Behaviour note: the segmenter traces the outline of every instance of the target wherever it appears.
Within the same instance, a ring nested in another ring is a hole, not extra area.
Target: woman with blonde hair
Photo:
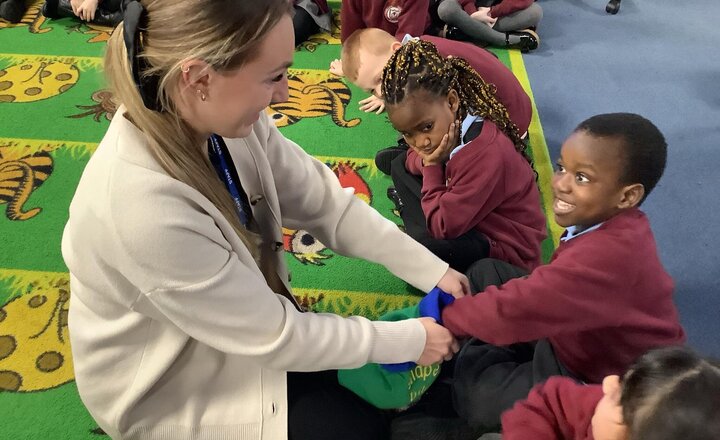
[[[230,0],[145,0],[128,3],[124,19],[108,42],[105,70],[119,107],[102,142],[87,165],[71,205],[61,248],[71,275],[70,333],[78,391],[95,420],[113,439],[381,439],[387,436],[387,417],[339,386],[331,369],[357,367],[369,362],[390,363],[413,361],[426,365],[449,359],[458,348],[450,333],[431,319],[386,322],[302,312],[292,296],[282,250],[281,227],[306,229],[339,253],[378,262],[424,292],[437,286],[459,297],[467,292],[467,279],[398,230],[396,226],[341,187],[330,170],[280,134],[263,112],[269,102],[287,100],[287,72],[294,50],[291,2],[279,0],[257,2]]]

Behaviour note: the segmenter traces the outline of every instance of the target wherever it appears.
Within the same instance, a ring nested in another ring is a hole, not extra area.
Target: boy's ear
[[[644,194],[644,186],[639,183],[626,186],[622,189],[622,196],[620,201],[617,207],[621,209],[626,209],[634,207],[638,205],[643,198]]]

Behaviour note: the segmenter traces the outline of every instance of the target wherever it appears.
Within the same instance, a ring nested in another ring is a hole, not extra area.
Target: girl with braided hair
[[[465,271],[475,260],[490,257],[502,260],[529,271],[540,265],[540,244],[546,236],[546,222],[541,210],[539,193],[530,161],[525,151],[526,145],[506,109],[495,96],[495,86],[487,83],[464,59],[457,57],[442,58],[432,42],[416,40],[405,44],[394,53],[383,70],[382,91],[390,121],[411,147],[407,154],[392,161],[391,172],[396,192],[389,191],[389,196],[395,200],[407,233],[459,271]]]

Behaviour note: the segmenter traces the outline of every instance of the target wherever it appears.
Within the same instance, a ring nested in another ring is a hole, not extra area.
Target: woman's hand
[[[330,64],[330,68],[329,69],[330,73],[341,77],[344,76],[343,68],[342,67],[342,61],[338,59],[334,59]]]
[[[425,155],[420,150],[416,150],[423,160],[423,165],[434,165],[443,164],[448,160],[450,153],[455,147],[457,145],[458,135],[458,128],[460,125],[459,121],[453,121],[450,125],[447,133],[443,137],[440,144],[432,153]]]
[[[436,286],[446,292],[453,295],[456,298],[460,298],[471,293],[468,279],[465,275],[449,267],[445,275],[440,280]]]
[[[93,20],[97,9],[98,4],[98,0],[84,0],[77,10],[76,15],[83,20],[88,22]]]
[[[374,112],[378,114],[382,113],[385,107],[384,99],[378,97],[372,94],[371,96],[360,101],[359,100],[360,109],[365,112]]]
[[[416,362],[418,365],[430,365],[444,361],[450,360],[459,349],[459,344],[449,330],[435,322],[434,318],[425,317],[418,318],[424,327],[426,332],[426,341],[424,350],[420,357]]]

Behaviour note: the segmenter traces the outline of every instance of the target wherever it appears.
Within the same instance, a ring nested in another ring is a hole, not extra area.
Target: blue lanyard
[[[251,212],[244,192],[239,181],[236,182],[233,178],[233,174],[226,158],[226,154],[230,154],[229,153],[223,139],[219,136],[213,133],[208,140],[208,147],[209,157],[218,175],[233,198],[240,222],[247,227],[249,222],[249,213]]]

